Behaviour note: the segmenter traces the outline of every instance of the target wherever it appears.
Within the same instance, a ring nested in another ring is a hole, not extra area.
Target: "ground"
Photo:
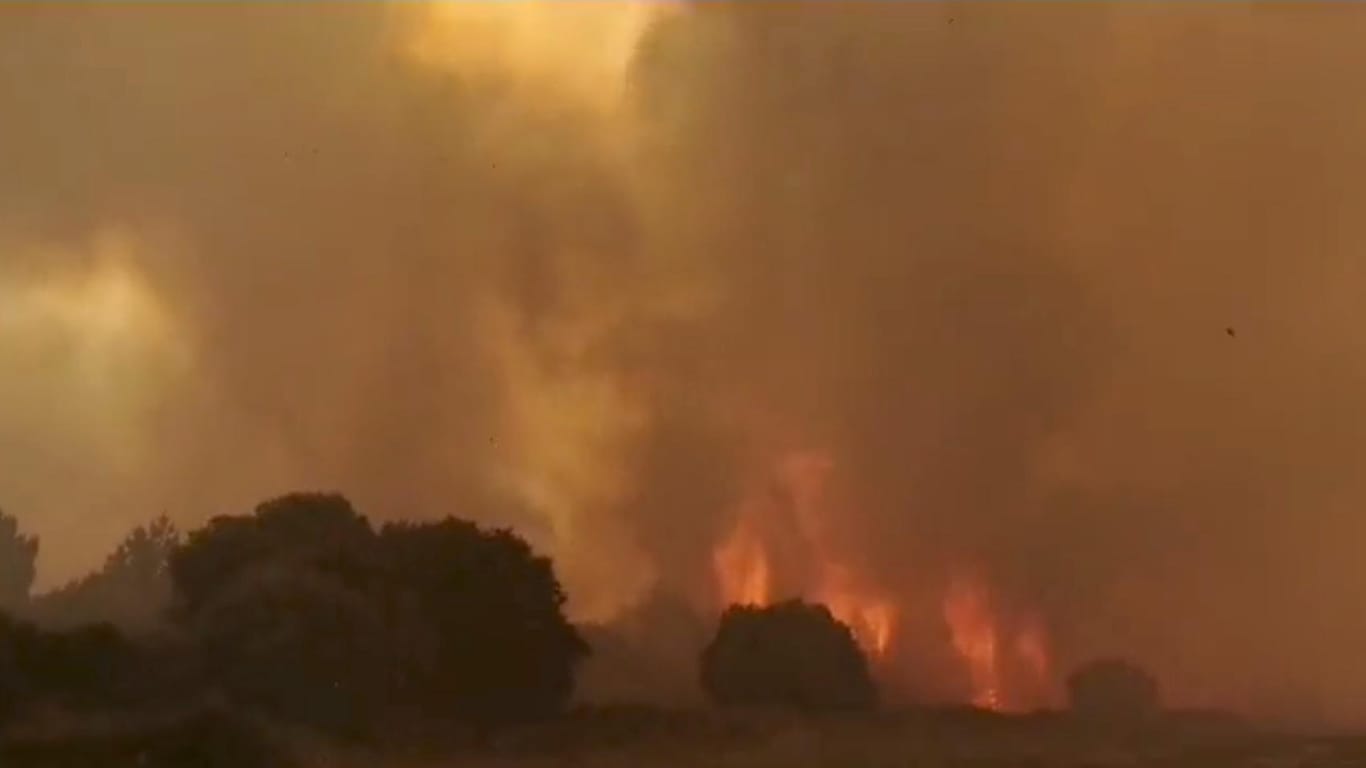
[[[1159,725],[1121,730],[1084,726],[1059,715],[1002,717],[970,712],[907,713],[833,718],[768,717],[633,710],[582,712],[559,722],[504,733],[477,747],[434,725],[427,734],[390,732],[380,743],[339,745],[220,714],[120,725],[107,719],[59,728],[13,732],[0,750],[0,764],[8,768],[171,768],[450,768],[596,768],[1108,768],[1343,768],[1366,765],[1366,737],[1313,737],[1276,734],[1245,727],[1226,719],[1206,717],[1173,718]]]

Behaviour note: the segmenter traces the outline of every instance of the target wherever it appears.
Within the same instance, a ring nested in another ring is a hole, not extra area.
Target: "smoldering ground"
[[[1177,701],[1364,719],[1360,564],[1363,332],[1360,205],[1366,111],[1353,86],[1366,68],[1362,10],[1350,5],[871,5],[521,6],[460,14],[413,6],[33,6],[0,10],[0,376],[0,500],[43,538],[43,581],[53,584],[90,567],[128,527],[165,510],[188,524],[293,487],[342,487],[375,518],[459,514],[517,526],[555,555],[579,616],[609,618],[657,585],[705,607],[713,600],[712,553],[756,479],[786,454],[816,452],[831,460],[825,535],[848,567],[901,603],[899,633],[930,670],[951,664],[937,602],[954,575],[969,569],[989,582],[1003,610],[1041,614],[1059,666],[1100,652],[1134,655],[1156,668]],[[799,586],[804,564],[796,554],[784,566]]]

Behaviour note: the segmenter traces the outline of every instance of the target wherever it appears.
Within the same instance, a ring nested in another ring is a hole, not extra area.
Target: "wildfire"
[[[852,593],[827,593],[818,597],[837,619],[849,626],[860,646],[875,660],[885,659],[889,652],[896,615],[896,608],[891,602]]]
[[[823,453],[789,453],[770,463],[739,507],[733,527],[712,551],[718,595],[723,604],[768,605],[776,598],[799,596],[825,605],[833,616],[847,626],[870,660],[884,673],[897,673],[893,645],[902,619],[898,595],[890,593],[851,554],[850,531],[842,525],[849,515],[840,514],[839,499],[830,489],[835,464]],[[989,584],[979,577],[954,579],[942,597],[942,616],[949,630],[952,649],[961,659],[968,674],[971,704],[981,708],[998,711],[1024,709],[1043,702],[1048,693],[1049,665],[1047,634],[1039,617],[1026,613],[999,614]]]
[[[770,602],[770,572],[767,554],[753,522],[747,517],[742,515],[728,538],[717,547],[712,558],[721,598],[724,604],[764,605]]]
[[[998,710],[1002,708],[1001,684],[997,662],[997,628],[985,591],[977,583],[961,581],[953,583],[945,597],[943,609],[954,647],[967,666],[972,687],[972,703],[980,708]]]
[[[943,611],[954,648],[966,666],[972,688],[972,705],[995,711],[1022,708],[1046,693],[1049,668],[1046,635],[1041,622],[1033,616],[1022,622],[1014,632],[1004,632],[993,608],[988,590],[979,581],[960,579],[951,584],[944,598]],[[1004,683],[1008,674],[1013,695],[1007,700]],[[1011,639],[1006,644],[1001,641],[1003,635]]]
[[[890,646],[896,615],[896,605],[865,588],[831,552],[830,510],[825,490],[834,462],[819,453],[791,453],[774,462],[759,488],[742,506],[731,533],[714,549],[713,560],[719,595],[724,604],[766,605],[774,599],[774,576],[769,556],[774,544],[764,538],[763,520],[775,520],[800,539],[803,563],[798,567],[807,588],[793,591],[825,605],[836,618],[848,626],[865,652],[876,660],[885,657]]]

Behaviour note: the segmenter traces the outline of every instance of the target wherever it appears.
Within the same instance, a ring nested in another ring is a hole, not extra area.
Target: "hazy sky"
[[[1044,615],[1060,663],[1102,653],[1129,653],[1157,668],[1178,700],[1366,718],[1366,595],[1363,385],[1366,372],[1366,100],[1366,8],[1353,4],[658,4],[122,5],[0,6],[0,504],[43,538],[42,583],[50,585],[94,566],[128,528],[164,511],[188,525],[293,488],[340,488],[376,519],[454,514],[515,525],[555,555],[579,616],[608,617],[658,582],[703,604],[711,593],[710,553],[755,482],[785,456],[818,453],[832,465],[831,535],[860,577],[905,602],[906,632],[943,633],[930,606],[961,569],[983,574],[1003,605]]]

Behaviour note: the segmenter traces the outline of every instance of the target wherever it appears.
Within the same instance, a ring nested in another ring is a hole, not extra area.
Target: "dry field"
[[[1139,768],[1345,768],[1366,765],[1366,739],[1295,737],[1256,732],[1219,719],[1177,719],[1155,727],[1118,732],[1083,727],[1060,716],[1001,717],[965,712],[838,718],[767,718],[639,711],[581,714],[557,723],[503,734],[477,747],[436,726],[386,734],[382,744],[338,745],[221,716],[134,726],[105,722],[12,735],[0,753],[3,768],[276,768],[748,768]]]

